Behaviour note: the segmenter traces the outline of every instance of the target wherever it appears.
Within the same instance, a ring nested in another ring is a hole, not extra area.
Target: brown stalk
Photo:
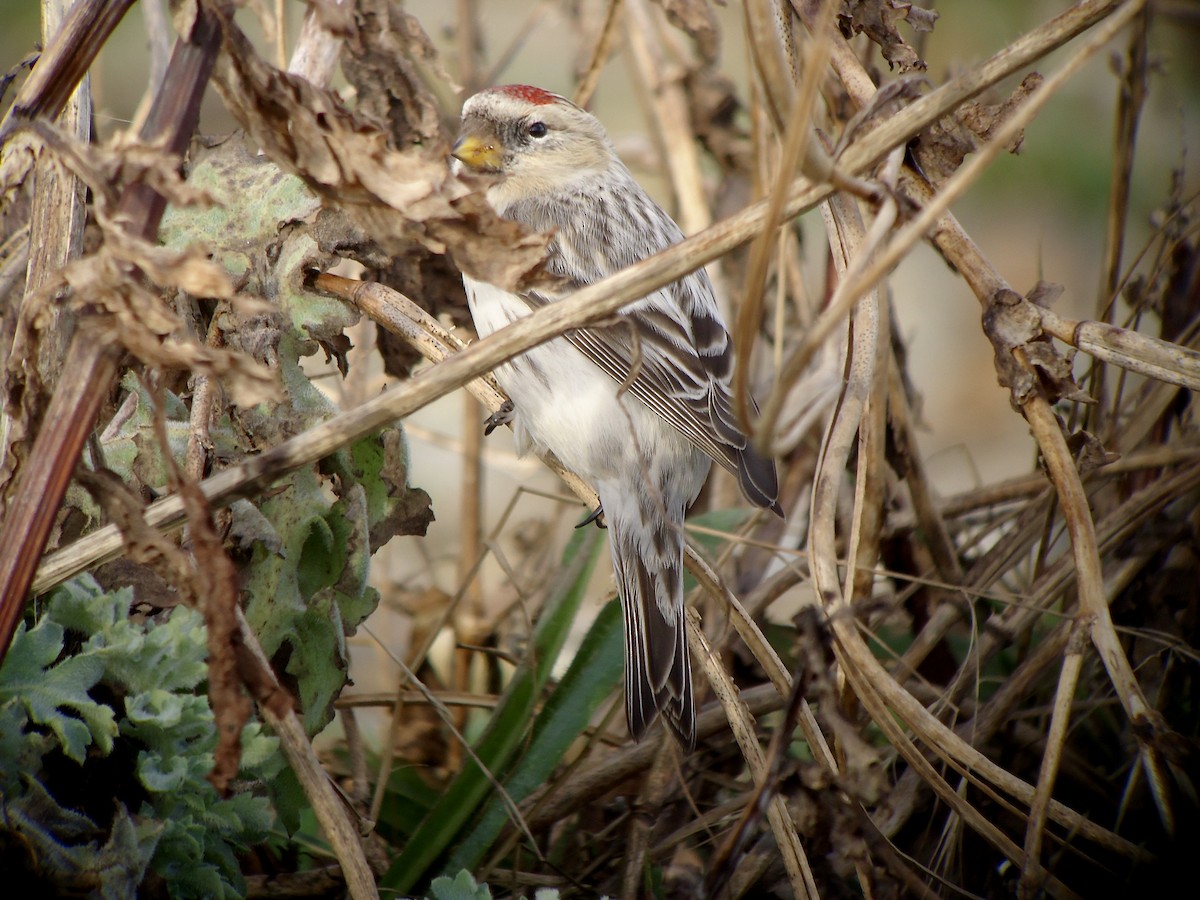
[[[712,224],[712,218],[705,196],[700,164],[699,146],[690,123],[688,103],[680,80],[671,73],[672,65],[665,55],[660,40],[650,40],[658,36],[659,22],[651,13],[647,0],[625,0],[625,31],[644,94],[653,113],[649,118],[655,129],[664,158],[669,158],[670,164],[664,167],[669,173],[678,209],[678,221],[685,234],[697,233]]]
[[[688,610],[688,636],[694,658],[700,662],[707,678],[727,715],[735,739],[750,769],[751,777],[757,782],[763,781],[767,774],[765,757],[759,744],[752,717],[741,701],[735,685],[717,658],[699,626],[698,617],[694,610]],[[771,797],[767,810],[767,818],[783,861],[795,897],[816,898],[820,895],[793,820],[789,814],[783,797],[775,792]]]
[[[104,0],[100,2],[73,4],[61,27],[48,43],[38,62],[21,88],[0,126],[0,144],[5,143],[22,122],[40,119],[54,119],[60,114],[109,36],[133,4],[133,0]],[[0,184],[8,184],[10,172],[4,171]]]
[[[43,153],[40,157],[37,166],[34,198],[29,227],[30,233],[38,236],[38,240],[31,242],[25,293],[28,298],[48,283],[69,261],[81,254],[86,217],[85,198],[86,188],[77,176],[61,166],[51,155]],[[72,317],[55,304],[51,322],[40,329],[37,366],[42,384],[52,388],[71,338]],[[90,79],[85,75],[64,106],[58,122],[64,131],[85,144],[90,138],[92,122]],[[48,46],[59,32],[69,4],[55,1],[43,4],[42,38]]]

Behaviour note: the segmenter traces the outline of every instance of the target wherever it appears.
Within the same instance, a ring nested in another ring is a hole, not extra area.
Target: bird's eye
[[[536,121],[527,126],[527,133],[534,138],[542,138],[548,133],[548,129],[544,122]]]

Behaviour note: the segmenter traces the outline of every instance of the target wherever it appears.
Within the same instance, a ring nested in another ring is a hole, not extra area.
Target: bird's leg
[[[485,428],[484,432],[485,436],[489,435],[498,427],[510,424],[513,420],[515,416],[514,406],[511,400],[506,400],[497,411],[485,419]]]
[[[598,527],[603,529],[608,527],[600,521],[604,511],[603,504],[598,504],[597,508],[593,511],[583,520],[574,527],[577,529],[583,528],[594,521]]]

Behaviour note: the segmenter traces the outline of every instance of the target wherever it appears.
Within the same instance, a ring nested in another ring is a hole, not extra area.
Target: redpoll
[[[683,519],[706,479],[712,458],[736,475],[749,500],[780,514],[775,464],[751,449],[731,407],[731,347],[706,274],[699,270],[623,308],[615,323],[575,331],[520,355],[494,372],[513,403],[513,421],[521,447],[547,449],[597,489],[609,530],[613,565],[625,615],[626,712],[630,732],[640,739],[659,710],[684,747],[690,750],[695,742],[695,712],[683,607]],[[467,298],[481,338],[581,286],[596,282],[683,239],[679,227],[644,191],[618,157],[599,120],[561,96],[534,87],[515,85],[489,89],[470,98],[462,109],[462,130],[452,154],[464,167],[501,176],[488,190],[488,199],[499,215],[553,236],[548,268],[568,285],[563,293],[514,294],[464,276]]]

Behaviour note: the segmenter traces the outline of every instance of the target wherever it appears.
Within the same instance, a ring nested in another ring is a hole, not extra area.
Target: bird
[[[624,615],[626,720],[632,737],[642,738],[659,713],[687,753],[695,747],[695,706],[683,600],[684,515],[703,487],[713,460],[734,474],[749,501],[782,516],[775,463],[753,449],[733,410],[731,341],[706,273],[700,269],[630,304],[602,323],[566,333],[499,366],[493,373],[512,401],[490,423],[511,422],[521,451],[551,451],[565,466],[595,486],[609,535],[612,564]],[[452,149],[455,169],[494,176],[485,195],[498,216],[551,236],[546,266],[557,286],[517,294],[464,274],[464,287],[477,334],[482,337],[683,240],[683,233],[669,214],[653,201],[620,159],[600,120],[565,97],[538,87],[513,84],[486,89],[466,99],[461,111],[461,130]]]

